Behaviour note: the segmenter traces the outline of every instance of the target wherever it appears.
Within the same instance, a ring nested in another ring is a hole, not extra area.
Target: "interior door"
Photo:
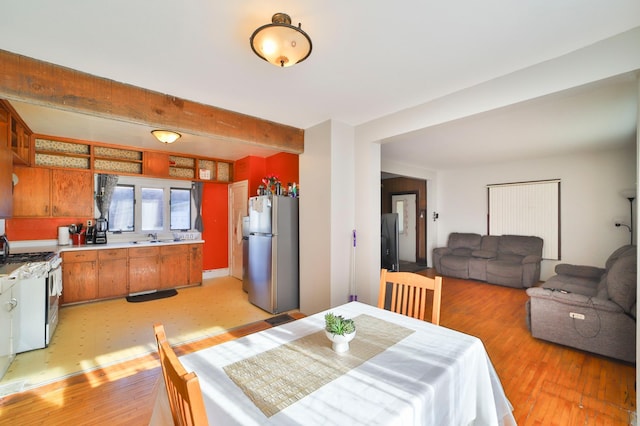
[[[238,279],[242,280],[243,276],[243,253],[242,230],[242,218],[248,214],[248,180],[236,182],[229,185],[229,237],[229,255],[230,275]]]
[[[416,262],[416,194],[402,194],[400,195],[392,195],[392,213],[398,213],[399,223],[399,239],[398,246],[399,260],[410,262]]]

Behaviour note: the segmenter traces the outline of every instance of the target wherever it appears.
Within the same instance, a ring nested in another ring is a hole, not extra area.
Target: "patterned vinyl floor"
[[[124,298],[120,299],[63,307],[60,311],[60,322],[48,348],[18,354],[0,384],[0,395],[45,384],[81,372],[124,361],[156,350],[152,327],[155,322],[163,323],[172,345],[201,339],[249,323],[266,319],[273,316],[249,303],[247,295],[242,289],[242,282],[230,276],[205,280],[202,286],[180,289],[177,296],[139,303],[128,303]]]

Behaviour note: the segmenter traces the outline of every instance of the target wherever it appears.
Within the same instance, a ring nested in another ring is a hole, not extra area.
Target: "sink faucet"
[[[157,233],[149,233],[148,236],[149,237],[153,240],[157,240],[158,239],[157,237]]]

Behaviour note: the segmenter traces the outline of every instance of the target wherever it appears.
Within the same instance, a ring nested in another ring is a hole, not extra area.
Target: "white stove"
[[[19,328],[16,350],[17,353],[43,348],[48,346],[58,323],[59,298],[62,293],[62,281],[61,258],[56,252],[32,252],[11,254],[7,260],[15,264],[24,263],[10,274],[17,279],[15,287],[18,304],[17,312]]]

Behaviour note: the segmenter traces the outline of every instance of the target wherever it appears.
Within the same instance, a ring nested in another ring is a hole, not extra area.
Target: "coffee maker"
[[[107,238],[108,222],[106,218],[98,218],[96,220],[94,234],[94,244],[107,244]]]
[[[86,244],[94,244],[95,242],[95,226],[87,226],[86,229]]]

